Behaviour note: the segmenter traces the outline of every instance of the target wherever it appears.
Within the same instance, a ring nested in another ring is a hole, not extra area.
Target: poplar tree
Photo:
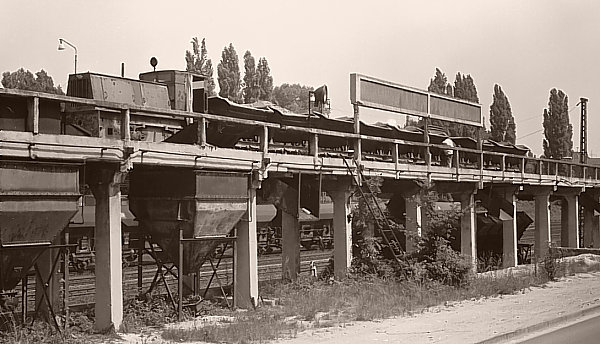
[[[428,87],[428,91],[434,93],[445,95],[452,95],[452,86],[448,82],[446,75],[438,68],[436,68],[434,78],[430,79],[430,83]],[[451,122],[434,119],[430,121],[432,125],[440,127],[451,135],[454,133],[450,130]],[[422,124],[423,119],[419,119],[419,124]]]
[[[563,91],[553,88],[550,92],[548,108],[544,109],[543,118],[544,135],[543,144],[544,154],[546,158],[559,159],[572,156],[573,140],[572,142],[573,130],[569,120],[568,101],[568,97]]]
[[[477,90],[472,77],[469,75],[465,75],[458,72],[455,79],[453,90],[455,98],[466,100],[471,102],[478,103],[479,101]],[[471,137],[475,137],[478,130],[478,128],[473,126],[455,123],[450,124],[450,131],[453,136]]]
[[[451,89],[451,85],[448,84],[447,78],[445,74],[438,68],[436,68],[435,75],[430,81],[430,83],[428,87],[428,91],[431,92],[444,95],[452,95]]]
[[[491,134],[490,138],[495,141],[500,142],[507,142],[515,144],[516,140],[516,126],[509,101],[499,84],[495,84],[494,88],[493,101],[490,107],[490,117],[489,117],[491,126],[490,128]]]
[[[251,55],[250,51],[246,51],[244,55],[244,64],[245,72],[243,80],[244,81],[243,90],[242,92],[245,105],[255,102],[259,97],[259,91],[258,76],[254,57]]]
[[[191,42],[192,46],[192,51],[186,50],[186,71],[198,73],[205,76],[205,89],[209,96],[213,96],[216,94],[215,89],[215,84],[213,76],[213,68],[211,59],[208,59],[205,38],[203,38],[201,43],[199,43],[198,38],[194,37]]]
[[[259,92],[258,99],[263,100],[270,101],[272,97],[273,89],[273,79],[270,73],[270,69],[268,65],[267,59],[265,57],[261,57],[258,64],[257,69],[257,76]]]
[[[477,90],[472,77],[469,75],[463,75],[459,72],[456,76],[454,84],[454,88],[450,83],[449,85],[446,75],[438,68],[436,68],[435,76],[431,79],[428,87],[428,91],[431,92],[478,103],[479,99],[477,94]],[[431,120],[432,125],[439,126],[443,128],[450,136],[456,136],[475,137],[478,129],[476,127],[452,122],[437,120]]]
[[[454,97],[476,103],[480,102],[479,101],[477,90],[472,77],[469,75],[462,75],[458,72],[455,79],[454,88]]]
[[[224,47],[220,61],[217,67],[218,78],[219,88],[220,86],[219,96],[230,100],[237,103],[241,103],[241,82],[238,56],[231,42],[228,46]]]

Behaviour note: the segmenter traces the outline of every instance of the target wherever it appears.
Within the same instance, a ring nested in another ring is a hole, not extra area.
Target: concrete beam
[[[425,214],[421,206],[417,200],[413,197],[409,198],[405,198],[405,211],[406,215],[405,219],[406,241],[406,252],[409,253],[416,251],[419,239],[422,235],[422,219]]]
[[[535,242],[534,246],[535,256],[539,259],[544,258],[548,253],[551,242],[550,221],[550,204],[549,200],[551,192],[551,189],[543,189],[534,195],[535,205]]]
[[[503,266],[504,268],[516,266],[518,264],[517,259],[517,207],[516,189],[505,189],[503,195],[505,200],[511,203],[512,207],[512,212],[508,214],[510,218],[504,219],[502,220],[503,230]]]
[[[333,202],[333,213],[334,249],[334,274],[336,278],[341,278],[345,277],[348,269],[351,265],[352,255],[352,211],[350,201],[350,197],[352,189],[349,182],[345,187],[342,183],[338,188],[329,192]]]
[[[122,263],[121,205],[120,184],[123,180],[124,174],[113,168],[101,166],[88,167],[89,174],[87,180],[96,200],[95,219],[95,248],[96,252],[95,261],[95,273],[96,277],[95,296],[96,303],[95,310],[95,329],[102,331],[108,330],[112,327],[117,331],[121,325],[123,320]]]
[[[238,223],[237,228],[237,236],[234,254],[235,277],[234,296],[234,306],[247,309],[253,307],[256,303],[258,299],[258,276],[257,235],[256,230],[257,226],[256,199],[256,189],[251,186],[248,190],[248,210]]]
[[[584,208],[584,248],[596,248],[600,247],[600,225],[599,216],[595,213],[594,209]]]
[[[470,258],[474,269],[476,272],[477,264],[477,244],[476,239],[477,235],[476,222],[475,201],[474,196],[475,192],[469,192],[467,193],[462,193],[460,198],[461,204],[461,210],[462,214],[461,219],[461,254]]]
[[[298,219],[296,215],[288,213],[280,209],[282,222],[282,279],[295,281],[300,271],[300,235]]]
[[[563,196],[563,199],[561,203],[561,247],[568,247],[579,248],[579,196],[571,194]]]

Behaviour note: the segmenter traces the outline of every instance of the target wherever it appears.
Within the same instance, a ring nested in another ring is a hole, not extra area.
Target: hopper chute
[[[0,289],[8,290],[14,288],[18,283],[23,273],[27,272],[42,251],[50,245],[56,235],[66,226],[77,210],[77,201],[80,196],[79,189],[79,166],[75,165],[19,161],[0,161]]]
[[[177,264],[179,255],[179,231],[182,230],[184,239],[202,239],[202,241],[187,241],[183,252],[184,260],[183,273],[187,274],[198,271],[207,258],[215,249],[219,243],[219,239],[226,238],[247,210],[247,198],[248,176],[240,173],[206,172],[189,169],[163,168],[142,168],[132,171],[130,195],[130,209],[140,222],[141,226],[163,250],[170,261]]]

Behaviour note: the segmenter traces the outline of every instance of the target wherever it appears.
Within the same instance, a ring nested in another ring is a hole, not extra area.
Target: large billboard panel
[[[358,74],[351,74],[351,103],[366,107],[410,115],[427,117],[476,126],[482,126],[481,104],[474,103],[429,92]]]

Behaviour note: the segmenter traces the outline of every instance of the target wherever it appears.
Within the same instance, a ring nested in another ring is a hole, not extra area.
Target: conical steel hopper
[[[35,262],[40,253],[49,246],[56,235],[66,226],[77,210],[77,201],[80,196],[79,189],[79,166],[70,164],[45,163],[26,161],[0,161],[0,289],[7,290],[13,289],[18,283],[21,277]]]
[[[237,173],[211,172],[180,168],[145,167],[134,169],[130,179],[130,209],[140,223],[141,229],[151,234],[152,240],[159,244],[166,254],[170,262],[178,264],[179,248],[179,231],[183,229],[183,236],[187,239],[204,239],[197,242],[186,241],[184,248],[184,262],[183,273],[186,274],[198,271],[205,261],[208,255],[214,251],[219,242],[211,239],[222,239],[229,234],[247,210],[248,175]]]

